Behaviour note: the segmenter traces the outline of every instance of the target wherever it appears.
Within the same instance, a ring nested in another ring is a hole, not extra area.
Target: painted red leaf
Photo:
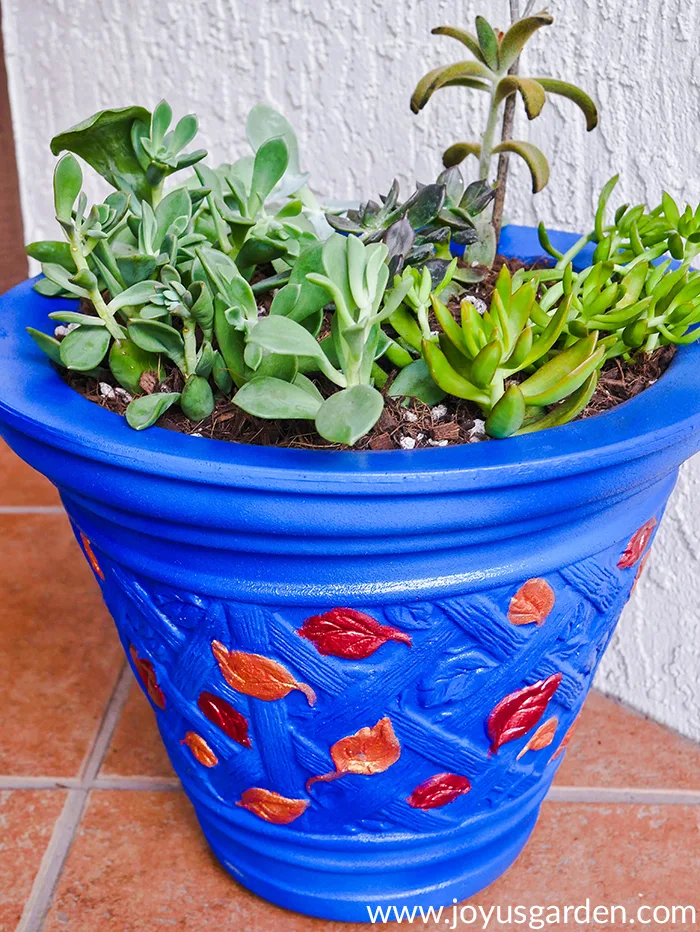
[[[161,709],[165,709],[166,703],[165,695],[158,683],[153,663],[148,659],[139,657],[135,647],[131,644],[130,651],[130,656],[149,696],[155,705]]]
[[[651,538],[653,531],[657,524],[656,518],[651,518],[640,528],[637,531],[630,540],[617,565],[621,569],[627,569],[632,567],[639,561],[647,546]]]
[[[263,788],[253,787],[244,791],[236,805],[247,809],[260,818],[268,822],[281,825],[291,823],[302,815],[308,807],[309,801],[284,797],[277,793]]]
[[[442,807],[452,802],[460,796],[469,792],[471,788],[470,781],[466,777],[451,773],[440,773],[429,778],[417,787],[406,800],[411,807],[425,810]]]
[[[80,533],[80,537],[83,548],[91,567],[97,576],[104,581],[105,579],[104,573],[95,554],[90,541],[81,531]]]
[[[410,635],[390,626],[383,625],[370,616],[362,612],[347,608],[335,608],[322,615],[310,616],[298,631],[299,635],[311,641],[321,654],[337,656],[347,659],[364,659],[370,656],[389,640],[404,643],[410,647],[412,642]]]
[[[534,578],[526,581],[511,599],[508,612],[508,618],[514,625],[522,625],[533,624],[542,625],[553,609],[555,602],[555,595],[551,587],[544,579]]]
[[[223,698],[212,693],[204,691],[200,695],[197,703],[200,710],[209,720],[217,726],[229,737],[246,748],[251,748],[251,743],[248,733],[248,720]]]
[[[502,745],[523,736],[538,723],[546,710],[548,704],[562,681],[562,673],[556,673],[546,679],[506,696],[492,711],[487,721],[487,733],[492,742],[490,751],[495,754]]]

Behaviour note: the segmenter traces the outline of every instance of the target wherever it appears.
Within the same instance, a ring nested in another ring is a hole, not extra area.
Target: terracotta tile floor
[[[271,906],[236,884],[212,859],[160,744],[151,711],[123,661],[115,633],[51,486],[0,447],[0,587],[0,705],[3,727],[0,742],[0,932],[46,930],[54,932],[156,932],[161,929],[251,932],[333,932],[367,927],[311,920]],[[640,904],[696,907],[698,920],[645,926],[686,931],[700,929],[700,748],[598,693],[589,699],[532,840],[517,863],[498,882],[470,902],[473,907],[541,906],[620,905],[632,916]],[[545,925],[545,929],[619,929],[623,926],[570,921]],[[450,927],[443,923],[389,923],[375,928],[436,930]],[[529,927],[493,918],[488,928],[512,930]],[[481,920],[461,928],[484,928]]]

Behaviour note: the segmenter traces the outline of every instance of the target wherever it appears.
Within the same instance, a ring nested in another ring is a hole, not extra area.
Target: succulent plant
[[[451,37],[461,43],[473,58],[433,69],[420,80],[411,99],[411,108],[416,114],[422,110],[436,91],[446,87],[462,86],[489,94],[488,116],[484,130],[478,140],[454,143],[444,152],[443,161],[446,167],[457,165],[471,156],[478,160],[478,179],[489,180],[493,156],[502,153],[512,153],[524,160],[531,174],[534,193],[543,189],[549,181],[549,165],[543,152],[529,141],[497,140],[503,106],[510,96],[518,95],[522,98],[528,118],[532,120],[542,112],[548,94],[560,95],[574,102],[584,113],[588,129],[592,130],[598,123],[597,109],[589,95],[573,84],[545,77],[525,77],[509,72],[518,59],[524,46],[539,29],[552,24],[553,18],[545,11],[516,20],[505,33],[497,32],[482,15],[476,18],[476,34],[460,28],[443,26],[433,29],[433,34]]]

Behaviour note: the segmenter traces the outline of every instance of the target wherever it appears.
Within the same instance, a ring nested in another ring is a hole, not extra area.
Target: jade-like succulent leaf
[[[240,408],[253,416],[271,419],[287,419],[291,418],[312,419],[316,417],[322,402],[303,387],[280,379],[267,376],[260,377],[256,376],[243,386],[233,397],[233,402]]]
[[[408,396],[416,398],[425,404],[434,405],[440,402],[445,396],[445,392],[437,386],[424,359],[419,359],[412,362],[404,368],[393,381],[389,390],[389,396],[394,397]]]
[[[192,208],[190,196],[186,188],[182,187],[173,190],[164,197],[155,209],[155,218],[157,226],[153,239],[156,249],[160,249],[162,243],[172,226],[178,222],[183,223],[185,229],[191,218]]]
[[[27,327],[26,330],[40,349],[55,363],[61,366],[64,366],[60,353],[60,342],[53,337],[31,327]]]
[[[69,243],[62,241],[38,241],[29,244],[25,247],[25,251],[28,256],[42,263],[48,263],[57,264],[61,266],[71,273],[75,273],[76,269]]]
[[[134,151],[131,135],[132,127],[137,123],[149,125],[151,114],[141,106],[100,111],[64,132],[57,135],[51,140],[51,151],[55,155],[66,149],[80,156],[117,189],[122,189],[122,180],[140,199],[150,201],[151,189],[146,180],[146,174]]]
[[[263,104],[257,104],[249,112],[246,123],[246,131],[249,143],[255,152],[267,141],[274,138],[283,138],[287,146],[288,152],[288,171],[296,175],[301,173],[298,142],[295,131],[287,119],[279,112],[273,108]]]
[[[356,385],[335,393],[323,402],[315,418],[316,429],[320,435],[331,442],[348,445],[352,445],[374,427],[382,412],[384,405],[383,397],[376,389],[368,385]]]
[[[53,178],[55,211],[58,219],[67,222],[71,221],[73,207],[80,194],[83,180],[82,171],[78,162],[69,152],[61,158],[56,166]]]
[[[494,153],[509,152],[519,155],[526,163],[531,173],[533,193],[537,193],[545,187],[549,180],[549,167],[548,162],[541,150],[532,143],[520,141],[509,141],[501,143],[494,147]]]
[[[286,141],[281,137],[275,137],[264,142],[256,153],[251,184],[251,200],[256,202],[251,204],[250,215],[254,216],[283,176],[289,163],[289,152]]]
[[[140,383],[141,377],[147,372],[159,373],[159,356],[154,353],[146,352],[129,339],[125,339],[118,343],[114,342],[110,348],[109,357],[109,365],[113,375],[121,386],[132,394],[140,394],[143,390]]]
[[[130,338],[142,349],[151,353],[163,353],[170,359],[182,370],[185,364],[184,355],[184,346],[182,337],[176,329],[160,321],[132,319],[127,327]]]
[[[582,111],[586,119],[587,130],[592,131],[598,124],[598,111],[595,102],[585,91],[573,84],[555,79],[538,77],[534,79],[546,92],[564,97],[576,104]]]
[[[78,371],[89,371],[99,366],[108,350],[111,338],[106,328],[94,327],[81,327],[72,331],[61,341],[60,348],[61,363],[68,368]]]
[[[214,409],[214,400],[212,390],[207,379],[195,374],[188,378],[181,394],[180,401],[181,410],[190,421],[198,422],[208,417]]]
[[[180,400],[180,393],[153,393],[132,400],[126,410],[126,419],[129,426],[136,430],[142,430],[151,426],[174,404]]]

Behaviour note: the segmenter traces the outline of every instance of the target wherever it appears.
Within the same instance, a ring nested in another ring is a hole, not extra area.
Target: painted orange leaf
[[[651,538],[653,531],[657,524],[656,518],[651,518],[633,535],[623,553],[617,565],[621,569],[627,569],[633,566],[639,561]]]
[[[161,709],[165,709],[166,703],[165,695],[158,683],[153,663],[148,659],[139,657],[135,647],[131,644],[130,650],[130,654],[133,663],[145,687],[147,692],[153,703]]]
[[[544,749],[552,744],[558,725],[558,717],[552,717],[540,727],[537,730],[517,756],[518,761],[529,751],[539,751]]]
[[[470,780],[463,776],[451,773],[441,773],[430,777],[413,790],[407,801],[411,807],[425,810],[442,807],[452,802],[460,796],[469,792],[471,788]]]
[[[86,536],[80,531],[80,537],[82,545],[88,560],[93,570],[98,577],[103,580],[106,579],[97,559],[90,542]]]
[[[231,687],[241,693],[266,701],[282,699],[293,690],[300,690],[306,697],[312,707],[317,699],[314,690],[306,684],[298,682],[284,666],[273,660],[262,655],[227,649],[220,641],[212,641],[212,650],[224,677]]]
[[[648,561],[650,555],[650,551],[647,551],[642,558],[639,564],[635,578],[633,584],[632,589],[630,594],[634,592],[639,582],[641,576],[643,572]]]
[[[384,772],[400,758],[401,748],[388,717],[383,717],[374,727],[364,727],[355,733],[339,740],[329,749],[336,770],[327,774],[310,778],[306,783],[307,792],[312,784],[320,781],[329,782],[347,774],[369,775]]]
[[[216,766],[218,763],[218,758],[203,737],[192,731],[188,731],[180,743],[188,746],[195,758],[203,765],[209,768]]]
[[[547,708],[549,702],[561,683],[563,677],[562,673],[556,673],[546,679],[508,695],[492,710],[487,722],[487,733],[492,742],[490,750],[494,754],[504,744],[522,737],[539,722]]]
[[[553,609],[555,602],[555,595],[551,587],[543,578],[533,578],[526,581],[511,599],[508,612],[508,618],[514,625],[525,625],[534,623],[538,625],[542,625]]]
[[[265,821],[275,824],[289,824],[301,816],[306,810],[309,804],[309,800],[290,799],[270,790],[256,787],[245,790],[242,794],[241,799],[235,804],[246,809]]]
[[[573,722],[564,736],[558,748],[552,757],[552,761],[556,760],[557,758],[561,756],[569,745],[571,741],[580,717],[577,717]]]

